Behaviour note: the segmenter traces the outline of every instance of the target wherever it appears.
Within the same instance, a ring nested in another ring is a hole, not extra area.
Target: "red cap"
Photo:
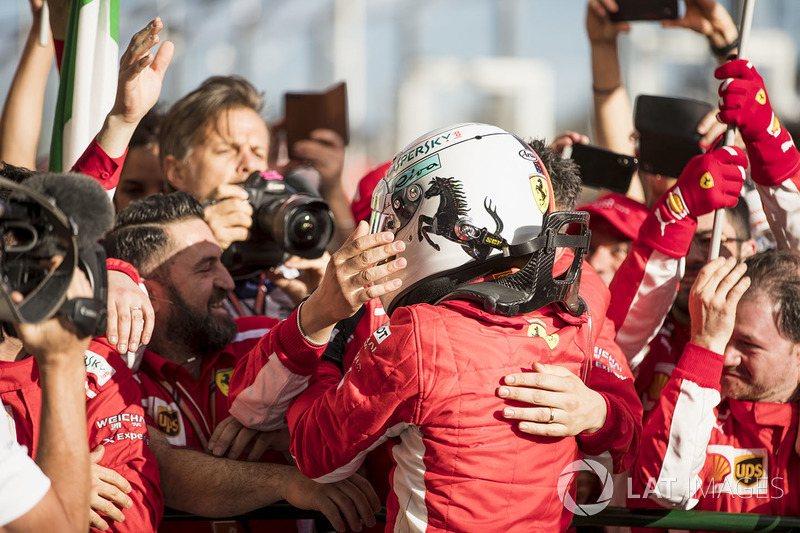
[[[643,223],[649,211],[645,205],[621,194],[615,193],[609,193],[599,198],[590,204],[578,207],[575,211],[587,211],[590,215],[590,228],[594,226],[592,222],[600,218],[605,220],[623,235],[633,240],[637,237],[639,229]]]
[[[374,189],[378,182],[385,177],[391,165],[391,161],[387,161],[365,175],[359,182],[350,206],[356,224],[362,220],[369,221],[371,210],[371,200]]]

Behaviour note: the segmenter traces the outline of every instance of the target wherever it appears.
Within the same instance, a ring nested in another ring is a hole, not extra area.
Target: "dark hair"
[[[764,294],[773,304],[773,318],[779,332],[786,338],[795,343],[800,342],[800,255],[793,251],[787,250],[772,249],[756,254],[745,261],[747,265],[747,275],[751,280],[751,284],[745,296],[759,297]]]
[[[149,110],[136,127],[129,143],[129,148],[136,148],[153,144],[158,145],[159,141],[159,134],[166,117],[166,113],[161,106],[155,106]]]
[[[578,166],[573,159],[563,159],[560,154],[549,148],[544,139],[530,139],[528,143],[540,158],[548,172],[553,190],[554,200],[557,210],[574,210],[581,191],[582,183]]]
[[[176,102],[169,110],[163,122],[159,137],[159,156],[162,162],[167,155],[172,155],[181,161],[185,158],[199,133],[223,112],[240,107],[250,108],[260,114],[263,106],[263,93],[258,92],[250,82],[239,76],[215,76],[207,79],[199,87]]]
[[[726,207],[724,211],[726,221],[731,224],[734,229],[737,239],[747,240],[751,239],[750,214],[749,208],[743,196],[740,196],[736,205],[732,207]]]
[[[200,203],[187,193],[177,192],[166,195],[158,194],[133,202],[117,214],[115,227],[110,231],[102,242],[108,256],[126,261],[134,266],[144,276],[150,275],[158,265],[154,264],[158,255],[169,243],[169,237],[164,226],[168,224],[196,218],[204,221],[204,212]]]
[[[13,165],[3,161],[0,170],[0,177],[7,179],[15,183],[20,184],[26,179],[41,172],[40,171],[32,170],[26,168]],[[10,188],[0,188],[0,199],[6,200],[11,196],[12,192]]]

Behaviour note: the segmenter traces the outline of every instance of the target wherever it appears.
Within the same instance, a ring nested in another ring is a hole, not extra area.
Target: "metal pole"
[[[738,52],[738,58],[744,59],[746,57],[752,23],[755,0],[744,0],[741,22],[740,21],[739,36],[740,42]],[[724,209],[717,209],[715,212],[714,222],[708,256],[708,260],[711,261],[719,256],[722,231],[722,226],[724,222]],[[735,141],[735,126],[729,126],[726,132],[724,143],[725,146],[732,146]]]

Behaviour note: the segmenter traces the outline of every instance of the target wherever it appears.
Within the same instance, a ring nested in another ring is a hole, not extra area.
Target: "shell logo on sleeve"
[[[670,191],[666,204],[668,209],[673,217],[674,219],[681,220],[689,213],[683,198],[680,189],[676,187],[671,193]]]
[[[776,138],[780,135],[781,131],[781,125],[779,120],[773,112],[772,119],[769,126],[767,130],[769,134]]]
[[[727,475],[731,473],[731,465],[727,458],[723,455],[714,453],[709,455],[709,459],[711,460],[710,481],[714,483],[722,483]]]

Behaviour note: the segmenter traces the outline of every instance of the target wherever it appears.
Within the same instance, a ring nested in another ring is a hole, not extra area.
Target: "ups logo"
[[[764,476],[764,457],[759,455],[743,455],[736,458],[734,462],[734,476],[738,483],[746,487],[750,487],[756,484],[760,478]]]
[[[156,422],[159,429],[166,435],[172,437],[177,436],[181,431],[179,413],[176,411],[168,409],[163,406],[159,406],[157,413]]]

